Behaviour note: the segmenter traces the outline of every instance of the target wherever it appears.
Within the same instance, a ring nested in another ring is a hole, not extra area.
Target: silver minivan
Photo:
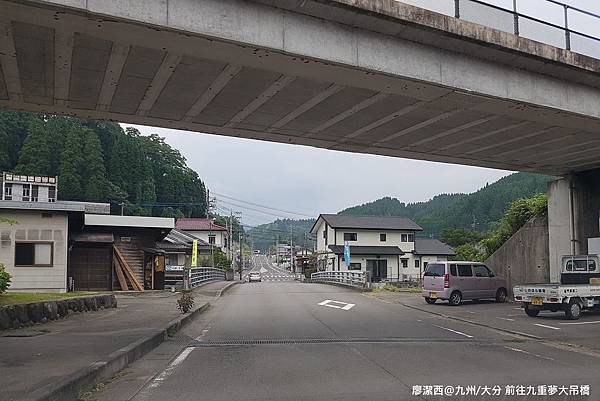
[[[462,300],[494,299],[498,302],[505,302],[507,298],[507,288],[505,280],[496,276],[488,267],[478,262],[456,261],[428,263],[424,271],[422,295],[427,303],[434,304],[438,299],[448,300],[451,305],[459,305]]]

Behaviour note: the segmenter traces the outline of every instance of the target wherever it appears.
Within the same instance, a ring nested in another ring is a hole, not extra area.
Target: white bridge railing
[[[184,281],[185,272],[187,272],[188,288],[194,288],[204,283],[212,281],[221,281],[226,280],[226,275],[224,270],[210,267],[199,267],[197,268],[193,268],[182,271],[177,271],[167,272],[165,279],[165,287],[167,288],[171,287],[182,288],[186,288]]]
[[[368,288],[370,283],[368,277],[368,273],[359,271],[354,272],[350,271],[323,271],[321,272],[316,272],[311,274],[311,281],[314,282],[324,283],[339,284],[360,288]]]
[[[203,267],[199,268],[194,268],[190,269],[190,288],[194,288],[203,283],[210,281],[221,281],[226,280],[225,271],[221,269],[209,267]]]

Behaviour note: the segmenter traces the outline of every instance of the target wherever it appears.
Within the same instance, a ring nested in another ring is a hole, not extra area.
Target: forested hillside
[[[438,195],[428,201],[415,203],[405,203],[395,198],[387,197],[372,202],[342,210],[339,214],[398,216],[411,218],[425,229],[420,235],[427,236],[441,237],[443,231],[447,229],[462,229],[484,233],[490,233],[498,228],[504,213],[512,202],[518,199],[527,198],[540,193],[547,193],[547,184],[553,177],[524,173],[516,173],[503,178],[492,184],[488,184],[476,192],[468,194],[444,194]],[[255,247],[265,250],[275,241],[277,234],[285,233],[280,238],[287,243],[289,239],[290,225],[294,234],[294,243],[299,244],[312,226],[314,219],[296,220],[277,220],[272,223],[261,225],[249,231],[255,238]]]
[[[114,211],[120,210],[120,204],[124,204],[125,214],[152,215],[171,217],[184,216],[201,217],[206,215],[205,187],[195,171],[187,167],[185,158],[157,135],[143,136],[134,128],[123,129],[116,123],[80,120],[75,118],[38,114],[0,111],[0,171],[12,171],[17,173],[59,176],[59,200],[72,200],[111,202]]]
[[[462,228],[480,232],[488,232],[496,228],[504,212],[513,200],[530,197],[535,194],[547,192],[547,184],[553,177],[524,173],[515,173],[486,186],[471,194],[445,194],[439,195],[426,202],[412,203],[406,204],[397,199],[388,197],[369,203],[342,210],[339,214],[370,215],[383,215],[407,217],[412,219],[424,228],[424,234],[440,235],[443,230],[449,228]]]

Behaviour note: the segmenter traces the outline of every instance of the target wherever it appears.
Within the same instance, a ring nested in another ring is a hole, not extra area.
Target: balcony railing
[[[582,54],[600,59],[600,2],[590,0],[590,7],[595,7],[596,12],[573,6],[564,1],[552,0],[399,0],[402,2],[479,24]]]

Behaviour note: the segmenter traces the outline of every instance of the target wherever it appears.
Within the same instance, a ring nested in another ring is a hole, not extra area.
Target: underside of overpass
[[[561,175],[600,167],[600,77],[600,62],[480,26],[391,1],[190,1],[94,1],[65,0],[28,2],[0,1],[0,108],[65,114],[85,118],[102,119],[356,152]]]

